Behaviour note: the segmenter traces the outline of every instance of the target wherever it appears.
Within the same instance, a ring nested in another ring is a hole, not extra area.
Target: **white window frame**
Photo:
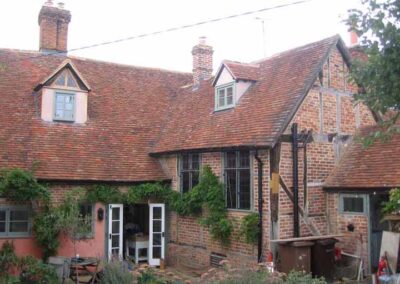
[[[232,108],[235,106],[236,100],[236,84],[235,82],[232,82],[218,86],[215,87],[215,111],[223,110],[227,109]],[[230,104],[228,105],[226,101],[227,101],[226,96],[226,91],[228,88],[232,88],[232,104]],[[223,89],[224,91],[225,89],[225,97],[224,101],[226,103],[222,106],[219,105],[219,91]]]
[[[5,232],[0,232],[0,238],[10,238],[27,237],[31,237],[32,227],[31,210],[29,206],[0,206],[0,211],[5,211],[6,215],[5,228]],[[10,212],[12,211],[27,211],[28,217],[28,221],[27,219],[28,225],[28,231],[26,232],[10,232]]]
[[[59,121],[74,122],[76,118],[76,93],[74,92],[70,92],[62,90],[56,90],[54,93],[53,113],[53,121]],[[56,109],[57,97],[58,95],[65,96],[72,96],[74,101],[73,102],[73,108],[72,112],[73,114],[73,118],[71,119],[63,117],[63,118],[56,117]]]
[[[366,215],[367,213],[367,196],[366,194],[346,193],[339,193],[339,211],[341,214],[360,215]],[[344,211],[344,198],[362,198],[363,200],[363,212],[348,211]]]

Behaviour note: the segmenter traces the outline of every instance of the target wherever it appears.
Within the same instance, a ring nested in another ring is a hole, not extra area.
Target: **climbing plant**
[[[0,195],[14,201],[37,201],[41,200],[46,202],[50,200],[50,193],[46,187],[38,183],[32,172],[17,168],[12,169],[3,169],[0,173]]]
[[[240,227],[239,231],[239,235],[244,237],[246,242],[250,244],[256,244],[257,242],[260,231],[259,226],[259,215],[256,213],[251,213],[242,218]]]
[[[105,204],[114,203],[120,203],[124,201],[123,194],[119,191],[117,187],[113,186],[105,185],[96,185],[89,187],[89,188],[86,193],[86,197],[85,198],[87,202],[93,203],[97,202],[101,202]]]
[[[383,208],[382,210],[384,214],[400,214],[400,188],[395,188],[390,191],[389,200],[388,202],[384,202],[383,204]]]

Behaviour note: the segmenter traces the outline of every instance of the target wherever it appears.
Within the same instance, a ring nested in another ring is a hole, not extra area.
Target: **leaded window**
[[[249,210],[251,207],[251,188],[250,155],[249,151],[229,151],[224,154],[224,181],[226,193],[226,197],[227,207],[231,209],[240,209]]]
[[[180,188],[182,193],[188,192],[191,189],[198,184],[199,180],[200,167],[201,161],[200,154],[196,153],[196,154],[187,153],[180,156],[180,161],[179,165],[180,171]]]

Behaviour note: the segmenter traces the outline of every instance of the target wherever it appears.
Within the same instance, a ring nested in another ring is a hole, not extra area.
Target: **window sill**
[[[33,237],[31,234],[28,234],[24,235],[0,235],[0,239],[29,239]]]
[[[214,113],[225,111],[229,110],[234,109],[235,105],[230,105],[232,106],[229,106],[221,108],[216,108],[214,109]]]
[[[258,212],[252,209],[237,209],[227,208],[228,213],[231,212],[246,213],[258,213]]]

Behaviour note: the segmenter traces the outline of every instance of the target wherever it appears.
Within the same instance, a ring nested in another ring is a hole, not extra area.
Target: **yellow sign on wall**
[[[272,173],[271,186],[271,190],[273,194],[278,194],[279,192],[279,173],[274,173],[276,172]]]

